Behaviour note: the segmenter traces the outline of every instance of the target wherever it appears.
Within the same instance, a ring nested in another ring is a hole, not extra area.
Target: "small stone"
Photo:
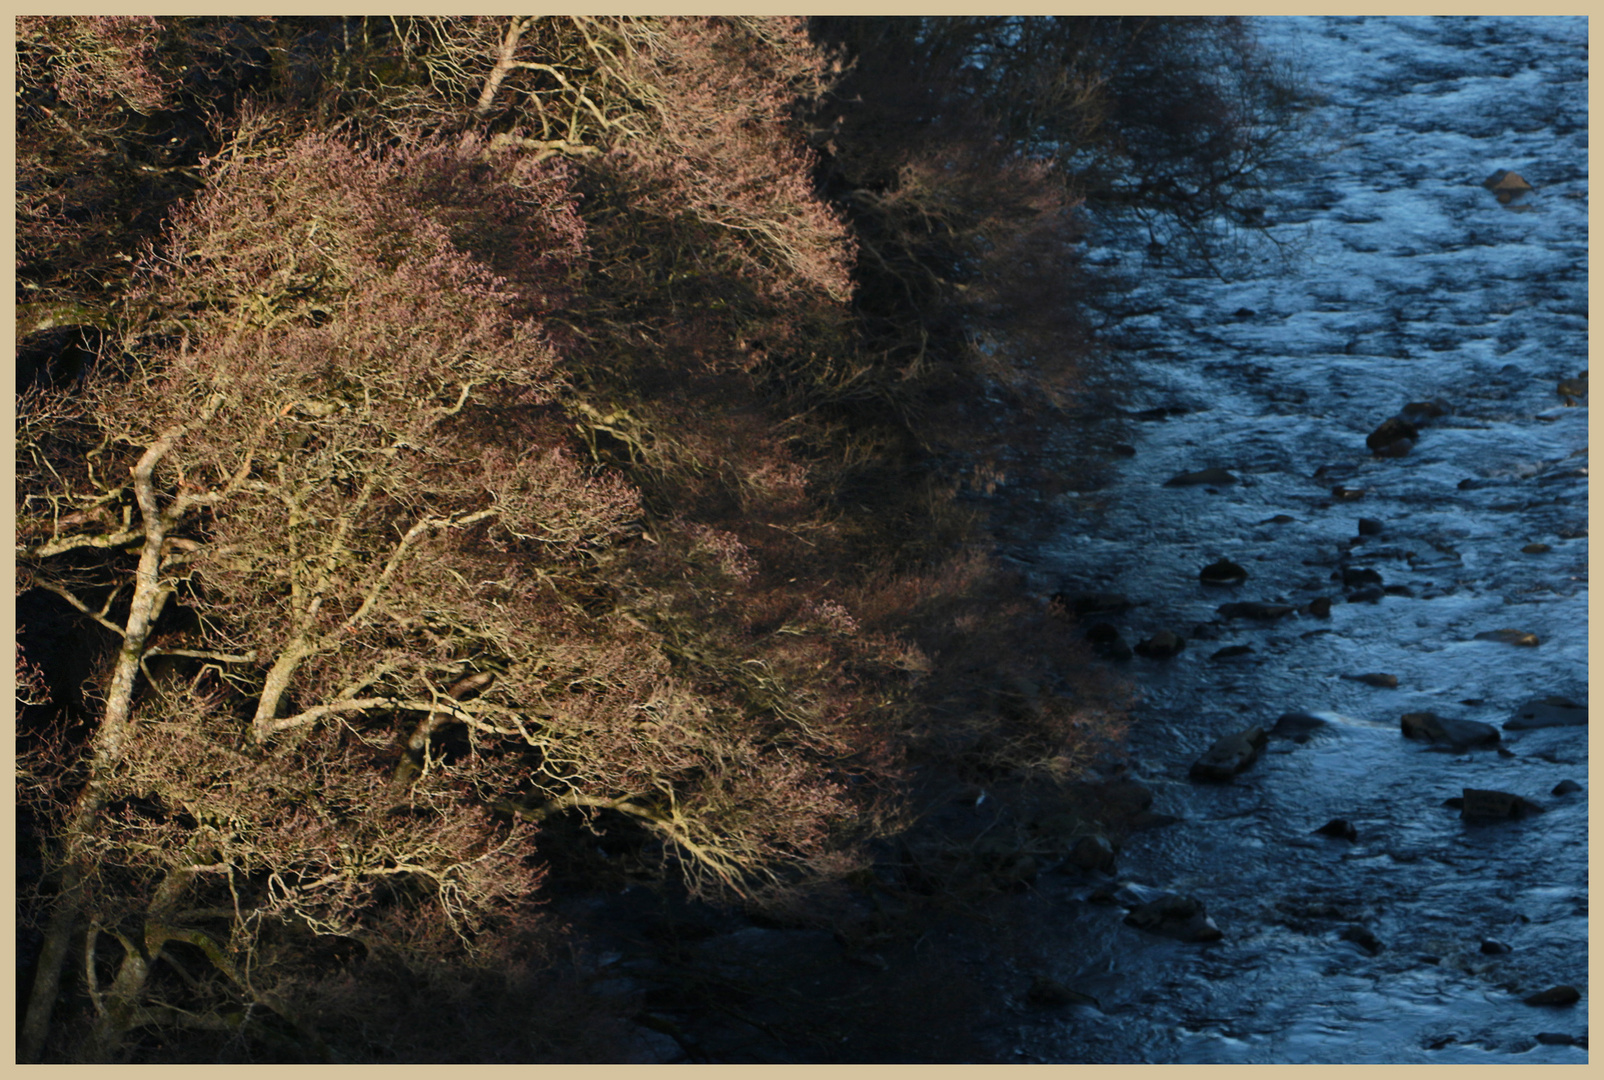
[[[1297,520],[1290,515],[1284,514],[1278,514],[1257,524],[1261,525],[1268,524],[1282,524],[1293,523]]]
[[[1552,547],[1545,543],[1530,543],[1525,545],[1521,548],[1521,552],[1527,554],[1545,554],[1552,551]]]
[[[1233,313],[1234,317],[1241,319],[1250,318],[1257,314],[1255,310],[1245,307],[1241,307]]]
[[[1581,785],[1573,780],[1567,779],[1561,781],[1552,789],[1551,794],[1556,796],[1560,796],[1582,791],[1583,789]]]
[[[1552,1033],[1544,1032],[1536,1034],[1535,1038],[1538,1043],[1548,1045],[1575,1045],[1577,1041],[1574,1036],[1564,1033]]]
[[[1580,1000],[1580,993],[1575,987],[1568,985],[1558,985],[1524,998],[1525,1004],[1537,1006],[1570,1006]]]
[[[1399,683],[1396,675],[1384,673],[1365,673],[1367,674],[1343,676],[1344,678],[1354,681],[1358,681],[1374,687],[1394,689],[1398,687]]]
[[[1409,585],[1397,584],[1384,587],[1383,591],[1385,595],[1405,597],[1411,598],[1415,595],[1413,590]]]
[[[1384,583],[1380,573],[1372,568],[1364,567],[1348,567],[1341,570],[1341,579],[1345,588],[1355,588],[1372,584],[1379,585]]]
[[[1474,635],[1475,640],[1493,641],[1523,647],[1534,647],[1540,644],[1539,638],[1532,633],[1509,628],[1503,628],[1497,630],[1480,632]]]
[[[1384,527],[1383,523],[1379,520],[1371,518],[1360,518],[1358,521],[1358,534],[1365,536],[1380,535],[1383,531]]]
[[[1401,438],[1372,450],[1375,456],[1381,458],[1400,458],[1408,455],[1415,445],[1415,441],[1407,438]]]
[[[1316,597],[1304,608],[1310,615],[1321,618],[1329,618],[1331,610],[1331,600],[1327,597]]]
[[[1357,840],[1357,831],[1351,823],[1344,819],[1334,818],[1316,830],[1315,833],[1346,840],[1352,842]]]
[[[1210,655],[1209,660],[1218,662],[1251,654],[1253,650],[1250,645],[1243,644],[1223,648]]]
[[[1192,486],[1210,484],[1233,484],[1237,482],[1237,477],[1225,469],[1216,467],[1199,471],[1179,474],[1166,481],[1164,487]]]
[[[1349,603],[1378,602],[1386,595],[1386,591],[1381,585],[1369,585],[1358,589],[1349,594],[1347,598]]]
[[[1511,946],[1492,939],[1484,939],[1480,944],[1480,949],[1481,953],[1489,955],[1498,955],[1507,954],[1513,951]]]
[[[1128,444],[1121,443],[1117,443],[1112,446],[1113,452],[1117,455],[1125,457],[1134,457],[1137,451],[1135,447]]]
[[[1331,489],[1332,496],[1341,501],[1356,501],[1365,497],[1365,490],[1338,485]]]
[[[1498,170],[1484,180],[1482,186],[1493,192],[1501,204],[1507,204],[1532,190],[1532,186],[1517,173],[1511,170]]]
[[[1241,566],[1224,557],[1202,569],[1199,576],[1202,583],[1212,585],[1233,586],[1242,584],[1248,577],[1247,571]]]
[[[1419,432],[1415,425],[1397,416],[1386,419],[1366,439],[1366,446],[1374,452],[1378,452],[1400,441],[1406,441],[1412,444],[1419,439]],[[1401,453],[1408,453],[1407,446]]]

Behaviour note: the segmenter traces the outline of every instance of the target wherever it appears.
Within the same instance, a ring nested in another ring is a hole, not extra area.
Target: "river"
[[[1560,393],[1587,365],[1587,20],[1580,18],[1293,18],[1259,19],[1262,41],[1300,68],[1322,97],[1263,214],[1284,248],[1253,242],[1217,276],[1174,264],[1140,229],[1107,222],[1087,257],[1127,283],[1106,337],[1124,401],[1066,434],[1066,443],[1128,446],[1099,488],[1056,497],[1064,528],[1050,543],[1014,553],[1041,592],[1120,591],[1137,606],[1110,619],[1128,644],[1167,628],[1188,640],[1174,659],[1131,658],[1118,666],[1140,691],[1131,738],[1132,773],[1178,823],[1135,834],[1120,852],[1112,886],[1132,885],[1115,904],[1090,902],[1099,883],[1073,874],[1043,875],[1034,909],[1053,923],[1040,937],[1038,969],[1097,1003],[1016,1012],[997,1037],[1004,1060],[1065,1062],[1585,1062],[1587,992],[1587,727],[1503,729],[1524,702],[1555,695],[1587,701],[1587,399]],[[1305,710],[1325,721],[1305,742],[1272,737],[1256,763],[1225,784],[1191,780],[1188,768],[1217,738]],[[1126,909],[1161,890],[1198,898],[1224,935],[1213,944],[1168,940],[1125,925]],[[1456,749],[1402,737],[1400,716],[1425,711],[1501,728],[1499,744]],[[1467,820],[1444,802],[1468,788],[1509,791],[1544,811],[1500,821]],[[1414,413],[1419,438],[1403,457],[1373,455],[1365,438],[1412,402],[1437,405]],[[1223,618],[1222,603],[1281,602],[1301,610],[1279,619]],[[1248,571],[1240,586],[1203,585],[1199,570],[1224,557]],[[1514,170],[1533,187],[1505,204],[1483,183],[1500,170]],[[1583,992],[1574,1007],[1526,1005],[1524,997],[1563,983]],[[1165,486],[1177,473],[1226,468],[1235,483]],[[1476,637],[1508,628],[1537,636],[1536,646]],[[1335,817],[1352,823],[1354,840],[1314,832]],[[1334,601],[1326,618],[1302,610],[1320,596]],[[1390,689],[1351,676],[1395,675]],[[1358,542],[1361,516],[1381,524]],[[1552,794],[1567,779],[1583,790]]]

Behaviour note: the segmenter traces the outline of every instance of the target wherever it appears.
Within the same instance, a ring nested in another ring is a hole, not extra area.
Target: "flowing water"
[[[1189,640],[1177,658],[1124,663],[1141,694],[1131,741],[1137,776],[1178,823],[1134,835],[1119,854],[1118,880],[1197,897],[1225,935],[1213,944],[1171,941],[1124,926],[1122,906],[1086,902],[1093,883],[1054,873],[1044,971],[1099,1003],[1031,1014],[1007,1032],[1015,1060],[1195,1062],[1586,1062],[1587,1049],[1536,1035],[1585,1036],[1587,999],[1587,727],[1503,730],[1501,748],[1446,749],[1401,737],[1400,715],[1420,711],[1503,726],[1523,702],[1552,695],[1587,700],[1587,401],[1556,389],[1587,369],[1587,22],[1580,18],[1308,18],[1260,19],[1266,46],[1296,62],[1323,98],[1264,215],[1289,250],[1262,247],[1227,279],[1174,266],[1136,230],[1108,226],[1089,258],[1132,284],[1108,339],[1125,371],[1124,411],[1073,437],[1134,446],[1105,488],[1060,496],[1067,530],[1023,559],[1042,591],[1120,591],[1137,604],[1113,620],[1128,643],[1167,628]],[[1192,781],[1187,768],[1217,738],[1295,711],[1319,711],[1328,722],[1304,743],[1273,738],[1259,761],[1226,785]],[[1406,457],[1373,456],[1365,437],[1411,402],[1442,405]],[[1510,791],[1545,809],[1523,818],[1477,824],[1443,803],[1467,787]],[[1220,616],[1219,604],[1250,599],[1303,606],[1321,595],[1334,600],[1328,618],[1302,613],[1264,622]],[[1224,588],[1199,583],[1200,568],[1224,556],[1248,570],[1245,584]],[[1504,205],[1481,182],[1499,169],[1517,171],[1535,189]],[[1374,569],[1389,593],[1350,600],[1341,570]],[[1582,990],[1578,1006],[1528,1006],[1521,999],[1559,983]],[[1176,473],[1227,468],[1237,483],[1165,487]],[[1536,647],[1476,638],[1503,628],[1537,635]],[[1355,826],[1353,841],[1313,833],[1333,817]],[[1380,520],[1383,530],[1354,545],[1359,517]],[[1367,673],[1395,674],[1396,689],[1344,678]],[[1229,661],[1211,655],[1235,644],[1253,650]],[[1565,779],[1584,790],[1550,794]]]

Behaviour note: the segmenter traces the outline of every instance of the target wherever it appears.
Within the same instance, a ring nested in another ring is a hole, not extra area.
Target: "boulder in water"
[[[1206,566],[1201,571],[1199,576],[1202,584],[1224,586],[1233,586],[1242,584],[1248,577],[1247,571],[1241,566],[1224,557]]]
[[[1164,486],[1170,487],[1227,484],[1237,483],[1237,477],[1225,469],[1216,467],[1193,472],[1179,474],[1166,481]]]
[[[1522,553],[1529,554],[1545,554],[1552,551],[1552,546],[1545,543],[1530,543],[1525,545],[1520,549]]]
[[[1321,618],[1329,618],[1331,610],[1331,600],[1327,597],[1316,597],[1303,609],[1306,613]]]
[[[1587,725],[1587,709],[1585,704],[1579,704],[1565,697],[1552,696],[1529,701],[1518,707],[1511,718],[1504,725],[1505,730],[1527,730],[1550,727]]]
[[[1076,843],[1069,857],[1070,862],[1081,869],[1091,871],[1111,871],[1114,867],[1116,853],[1110,841],[1099,833],[1081,837]]]
[[[1169,659],[1184,649],[1186,640],[1167,630],[1162,630],[1134,646],[1135,653],[1151,659]]]
[[[1252,654],[1253,650],[1250,645],[1242,644],[1220,649],[1210,655],[1209,660],[1216,662],[1221,662],[1246,656]]]
[[[1400,722],[1402,733],[1407,738],[1448,745],[1456,749],[1463,749],[1471,746],[1495,744],[1501,740],[1498,730],[1491,725],[1476,721],[1440,717],[1432,712],[1412,712],[1403,715]]]
[[[1383,580],[1378,571],[1368,567],[1346,567],[1341,572],[1341,579],[1345,588],[1357,588],[1367,585],[1383,585]]]
[[[1216,782],[1228,782],[1236,775],[1254,764],[1268,740],[1267,734],[1260,728],[1255,726],[1217,740],[1191,767],[1189,774],[1194,779]]]
[[[1492,192],[1501,204],[1507,205],[1533,189],[1531,184],[1513,170],[1497,170],[1483,181],[1482,186]]]
[[[1299,743],[1306,742],[1313,733],[1326,727],[1329,722],[1324,718],[1316,714],[1307,712],[1294,712],[1281,715],[1272,728],[1270,734],[1278,739],[1287,739]]]
[[[1360,517],[1358,521],[1358,535],[1365,536],[1379,535],[1384,531],[1384,523],[1377,519]]]
[[[1346,675],[1342,677],[1352,681],[1358,681],[1374,687],[1394,689],[1398,687],[1399,683],[1396,675],[1385,673],[1366,673],[1358,675]]]
[[[1220,940],[1223,934],[1213,920],[1206,915],[1205,904],[1193,897],[1176,894],[1167,894],[1132,908],[1124,920],[1126,924],[1147,932],[1188,942],[1208,942]]]
[[[1479,948],[1481,953],[1487,955],[1499,955],[1511,953],[1513,951],[1511,946],[1493,939],[1484,939],[1480,944]]]
[[[1523,999],[1526,1004],[1536,1006],[1568,1006],[1573,1005],[1580,1000],[1580,993],[1575,987],[1568,985],[1558,985],[1529,996]]]
[[[1496,820],[1525,817],[1530,814],[1543,813],[1543,808],[1517,795],[1495,790],[1464,788],[1461,806],[1461,816],[1466,819]]]
[[[1344,819],[1334,818],[1316,830],[1316,834],[1330,836],[1352,842],[1357,840],[1357,831],[1351,823]]]
[[[1583,790],[1582,786],[1574,780],[1567,779],[1561,781],[1552,789],[1551,794],[1557,796],[1561,796],[1581,791]]]
[[[1366,446],[1374,452],[1378,452],[1398,441],[1403,440],[1412,443],[1418,440],[1419,432],[1415,425],[1400,417],[1394,416],[1384,421],[1366,439]]]

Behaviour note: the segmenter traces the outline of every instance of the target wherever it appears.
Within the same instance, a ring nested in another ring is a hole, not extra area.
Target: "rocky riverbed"
[[[639,1038],[618,1053],[635,1061],[1578,1063],[1587,1061],[1587,23],[1582,18],[1261,19],[1261,34],[1324,94],[1261,217],[1277,242],[1248,241],[1210,269],[1167,250],[1135,223],[1106,222],[1088,257],[1123,283],[1106,315],[1109,374],[1054,451],[1081,489],[1009,509],[1028,523],[1010,554],[1039,594],[1087,632],[1093,652],[1138,690],[1128,763],[1112,766],[1079,808],[1022,820],[976,791],[934,824],[971,857],[995,841],[989,884],[1010,889],[899,935],[896,892],[867,889],[835,932],[770,925],[629,890],[560,905],[588,934],[599,989],[631,1004]]]
[[[1090,257],[1130,283],[1109,315],[1121,408],[1092,415],[1065,442],[1119,447],[1106,483],[1058,497],[1062,534],[1016,553],[1044,595],[1122,594],[1130,606],[1114,615],[1082,615],[1097,647],[1139,687],[1131,777],[1154,791],[1154,809],[1181,820],[1128,838],[1110,874],[1047,873],[1009,917],[1030,927],[1036,959],[1012,972],[1015,1019],[992,1034],[997,1058],[1065,1062],[1581,1062],[1587,1059],[1587,22],[1579,18],[1290,18],[1259,20],[1264,40],[1303,70],[1323,99],[1262,218],[1286,247],[1248,242],[1216,275],[1111,222]]]

